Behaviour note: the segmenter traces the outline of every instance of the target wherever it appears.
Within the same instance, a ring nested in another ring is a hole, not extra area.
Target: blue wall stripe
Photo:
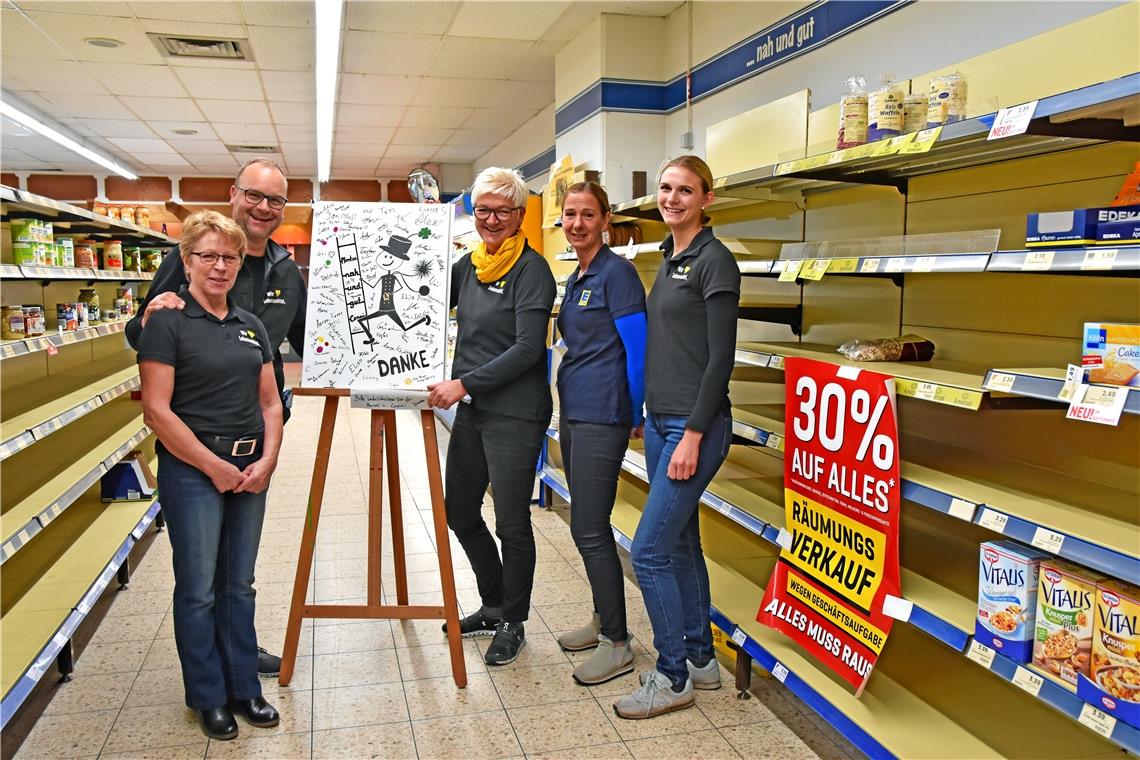
[[[553,145],[548,150],[524,163],[517,168],[524,180],[529,181],[547,171],[556,159],[556,151]]]
[[[787,17],[695,67],[692,73],[692,97],[694,102],[822,46],[862,26],[910,4],[916,0],[823,0]],[[667,114],[685,105],[685,76],[681,75],[668,82],[656,82],[601,79],[559,108],[555,115],[555,133],[561,135],[601,111],[626,111]],[[784,46],[784,39],[790,40],[790,46]]]

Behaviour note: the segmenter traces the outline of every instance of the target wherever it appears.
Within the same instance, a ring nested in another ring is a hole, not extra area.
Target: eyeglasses
[[[518,207],[507,209],[493,209],[483,206],[474,206],[473,213],[476,219],[483,221],[488,220],[493,214],[498,221],[507,221],[515,211],[517,211],[522,207]]]
[[[281,210],[286,204],[288,199],[284,196],[268,195],[257,190],[243,187],[235,184],[234,187],[242,192],[246,201],[253,206],[257,206],[264,200],[271,209],[276,210]]]
[[[203,263],[209,266],[214,266],[220,259],[227,268],[239,266],[243,258],[239,255],[225,254],[220,254],[213,252],[191,252],[190,255],[198,257]]]

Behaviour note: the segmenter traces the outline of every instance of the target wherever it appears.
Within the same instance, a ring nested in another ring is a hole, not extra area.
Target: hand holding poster
[[[806,359],[786,359],[785,531],[781,531],[782,549],[756,619],[786,634],[861,692],[886,641],[893,619],[882,612],[885,598],[899,595],[898,534],[900,499],[897,428],[894,379],[878,373]]]

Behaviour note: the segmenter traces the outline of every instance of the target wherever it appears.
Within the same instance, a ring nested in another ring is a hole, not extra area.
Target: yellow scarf
[[[487,251],[485,243],[481,241],[471,252],[470,259],[475,268],[478,280],[483,283],[490,283],[499,279],[512,268],[526,247],[526,239],[524,233],[520,230],[516,235],[504,241],[497,252],[492,254]]]

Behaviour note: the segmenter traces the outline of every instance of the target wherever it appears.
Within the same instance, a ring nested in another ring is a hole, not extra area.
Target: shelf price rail
[[[128,320],[118,320],[111,322],[106,322],[73,332],[62,332],[0,342],[0,360],[11,358],[41,351],[45,351],[52,347],[56,348],[113,334],[123,332]]]
[[[98,215],[89,210],[32,193],[0,184],[0,201],[4,206],[3,214],[5,221],[16,211],[21,216],[29,216],[43,220],[61,224],[61,231],[65,234],[78,234],[108,236],[126,235],[146,243],[166,246],[176,244],[178,240],[153,230],[102,215]]]

